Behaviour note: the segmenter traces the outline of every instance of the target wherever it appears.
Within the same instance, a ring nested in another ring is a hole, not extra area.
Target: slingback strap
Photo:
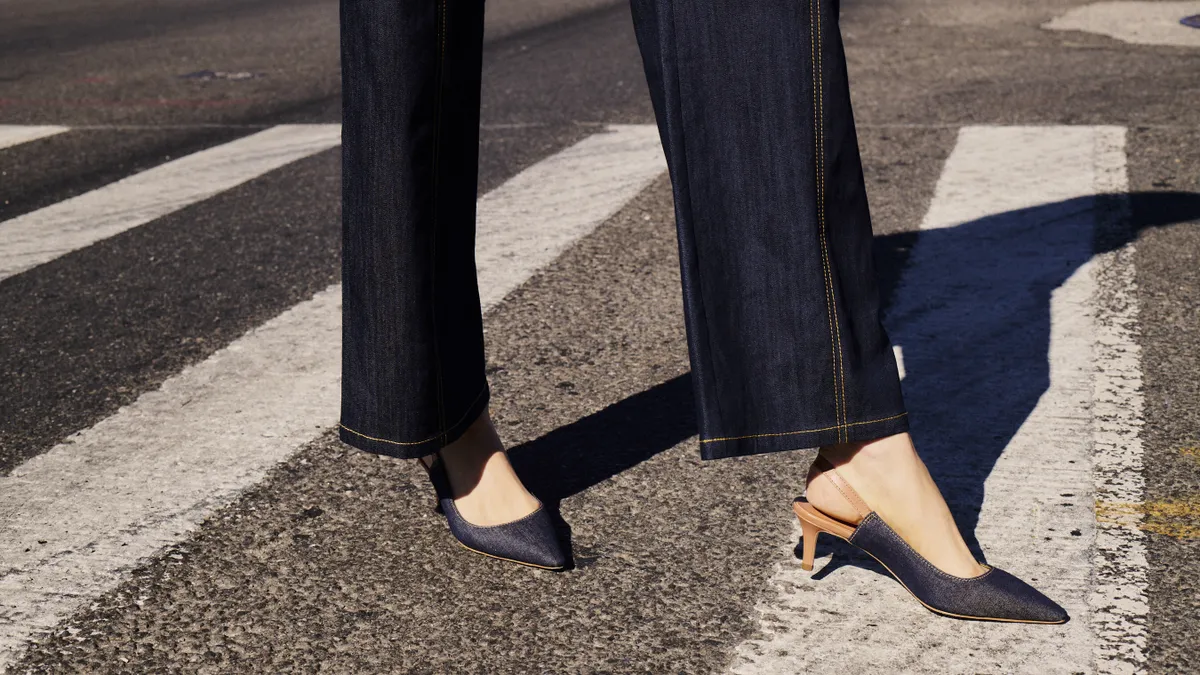
[[[853,488],[840,475],[833,464],[819,453],[814,463],[821,471],[821,475],[828,479],[847,500],[856,511],[860,517],[864,518],[873,511]]]

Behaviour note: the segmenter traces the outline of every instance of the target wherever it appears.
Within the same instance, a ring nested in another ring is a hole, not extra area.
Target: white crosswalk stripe
[[[0,671],[18,655],[24,640],[49,628],[94,597],[115,586],[137,561],[185,535],[215,510],[261,479],[265,471],[337,422],[340,362],[340,285],[335,285],[283,313],[109,417],[0,478],[0,611]],[[484,306],[492,306],[570,244],[603,222],[665,170],[655,126],[613,126],[527,169],[481,199],[479,210],[479,277]],[[311,137],[305,148],[319,144]]]
[[[1074,618],[1062,627],[1046,627],[926,620],[926,611],[890,579],[864,568],[842,567],[816,581],[794,561],[780,564],[759,614],[763,637],[741,645],[733,670],[738,673],[953,672],[1057,673],[1132,672],[1143,659],[1145,563],[1136,522],[1095,530],[1094,500],[1140,493],[1140,448],[1134,411],[1140,410],[1138,353],[1129,332],[1136,314],[1129,250],[1092,258],[1097,227],[1111,227],[1121,216],[1119,194],[1126,191],[1124,129],[1112,127],[964,127],[945,166],[888,319],[889,333],[904,349],[907,397],[918,444],[946,493],[986,495],[975,532],[990,562],[1015,572],[1060,601]],[[1034,390],[998,385],[1018,381],[1038,383]]]
[[[52,136],[69,131],[69,127],[61,126],[4,125],[0,123],[0,150],[25,143]]]
[[[0,280],[179,210],[295,161],[338,145],[340,141],[340,125],[281,125],[171,161],[84,194],[0,223]]]

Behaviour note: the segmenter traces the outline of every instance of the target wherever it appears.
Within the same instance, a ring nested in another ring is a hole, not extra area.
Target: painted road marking
[[[1143,532],[1145,509],[1121,513],[1113,507],[1122,504],[1140,504],[1144,497],[1142,430],[1144,405],[1140,347],[1135,338],[1138,311],[1132,222],[1124,153],[1097,154],[1097,187],[1108,207],[1099,211],[1098,232],[1101,241],[1129,242],[1099,254],[1095,261],[1095,370],[1093,406],[1095,506],[1097,522],[1094,555],[1095,583],[1089,600],[1096,643],[1096,672],[1120,674],[1145,672],[1148,612],[1146,547]]]
[[[596,134],[526,170],[480,200],[478,205],[477,260],[481,297],[486,305],[498,301],[565,250],[568,246],[609,218],[666,169],[656,127],[652,125],[617,125],[608,127],[609,133]]]
[[[795,561],[781,564],[759,609],[761,635],[739,646],[733,668],[737,673],[856,672],[1000,672],[1061,673],[1134,671],[1142,661],[1145,612],[1145,560],[1136,523],[1096,527],[1095,499],[1140,491],[1138,355],[1131,337],[1135,318],[1130,249],[1093,257],[1095,237],[1122,225],[1125,189],[1124,129],[1115,127],[971,127],[962,129],[940,179],[887,320],[890,335],[903,346],[907,375],[904,388],[918,445],[968,533],[973,530],[990,562],[1026,579],[1066,606],[1074,620],[1056,627],[950,621],[927,612],[891,579],[866,567],[840,565],[814,580]],[[845,561],[850,549],[838,546],[839,561]]]
[[[0,124],[0,149],[3,149],[66,132],[71,128],[60,126],[5,125]]]
[[[0,671],[17,658],[26,640],[50,628],[100,594],[114,588],[139,560],[178,540],[303,445],[337,423],[340,370],[340,285],[334,285],[255,329],[201,363],[188,368],[103,421],[24,463],[0,481]],[[615,126],[527,169],[480,201],[480,283],[486,309],[556,256],[557,252],[601,224],[666,169],[655,126]],[[563,235],[566,195],[570,198],[569,234]],[[512,262],[505,252],[520,251],[525,258]],[[554,243],[545,247],[532,244],[538,237]]]
[[[1192,0],[1184,2],[1099,2],[1074,8],[1062,15],[1042,25],[1047,30],[1078,31],[1108,36],[1131,44],[1193,47],[1200,47],[1200,30],[1183,25],[1181,21],[1184,17],[1200,15],[1200,2]]]
[[[78,196],[0,223],[0,280],[24,271],[189,206],[295,161],[340,144],[340,125],[281,125],[171,161]]]

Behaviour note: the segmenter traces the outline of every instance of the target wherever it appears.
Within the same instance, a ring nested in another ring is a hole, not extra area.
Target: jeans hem
[[[710,439],[700,438],[700,455],[702,460],[709,460],[810,448],[849,442],[865,442],[909,431],[907,413],[903,412],[876,420],[857,422],[815,430],[751,435],[736,437],[717,437]]]
[[[413,459],[429,455],[459,439],[487,408],[490,398],[490,388],[486,386],[460,417],[460,421],[431,438],[416,442],[396,441],[362,433],[339,423],[338,427],[339,437],[341,441],[357,449],[372,453],[403,459]]]

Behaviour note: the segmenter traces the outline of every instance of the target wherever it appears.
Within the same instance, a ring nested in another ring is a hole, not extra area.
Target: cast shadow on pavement
[[[510,460],[528,489],[542,501],[554,518],[564,542],[570,545],[570,529],[559,513],[560,502],[632,467],[696,435],[697,431],[690,373],[657,385],[534,440],[509,449]],[[576,565],[583,566],[589,562],[589,556],[573,551]]]
[[[1049,386],[1050,295],[1096,255],[1112,251],[1135,239],[1141,230],[1200,219],[1200,193],[1145,192],[1126,197],[1089,196],[1002,213],[952,227],[875,237],[875,258],[887,328],[893,343],[902,347],[906,372],[903,389],[918,449],[945,496],[969,546],[982,561],[986,559],[975,534],[987,479],[994,465]],[[526,483],[556,514],[559,501],[582,491],[696,435],[690,375],[665,382],[511,450],[510,456]],[[823,537],[817,554],[836,553],[818,579],[849,563],[884,573],[881,566],[843,543]]]

